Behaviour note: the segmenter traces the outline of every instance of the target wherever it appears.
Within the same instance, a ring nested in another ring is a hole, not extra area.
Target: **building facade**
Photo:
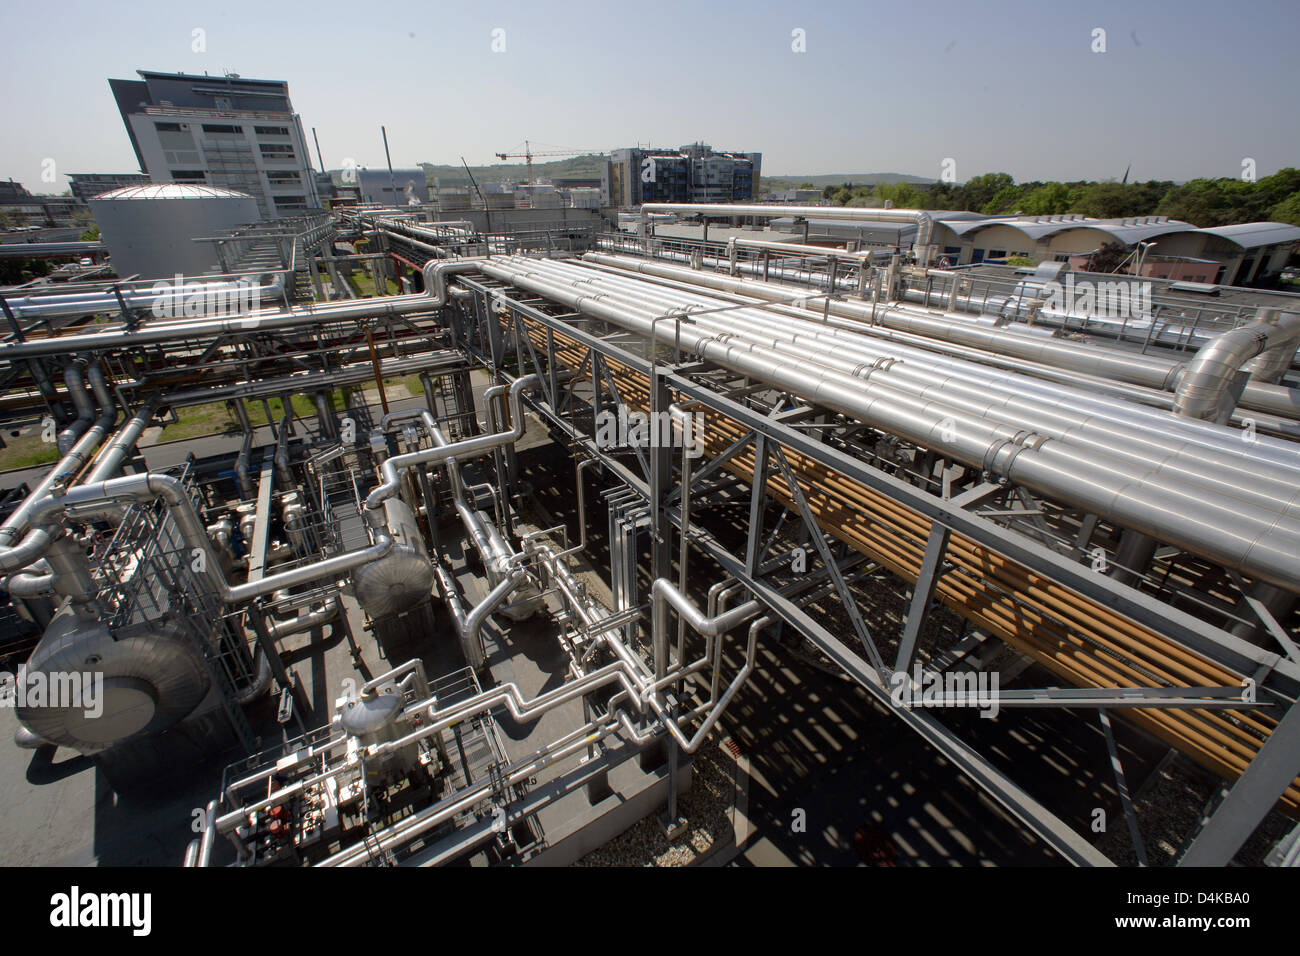
[[[13,229],[87,225],[90,220],[89,210],[83,201],[75,196],[61,196],[33,195],[17,181],[0,181],[0,227],[7,231]]]
[[[613,150],[603,169],[601,186],[603,205],[621,208],[634,207],[646,202],[710,203],[745,202],[756,200],[761,170],[761,153],[716,152],[706,144],[696,143],[675,149],[631,148]]]
[[[149,175],[142,173],[123,173],[105,174],[83,173],[81,174],[68,174],[69,185],[72,193],[78,200],[84,203],[97,196],[115,189],[131,186],[148,185],[151,181]]]
[[[232,74],[220,77],[138,71],[141,80],[108,80],[141,167],[154,182],[203,184],[240,191],[253,197],[263,218],[297,215],[321,205],[301,122],[290,101],[287,82],[251,79]]]

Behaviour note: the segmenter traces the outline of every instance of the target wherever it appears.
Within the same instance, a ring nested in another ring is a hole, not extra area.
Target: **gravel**
[[[575,863],[576,866],[647,866],[664,867],[687,866],[700,863],[714,851],[731,843],[734,831],[731,813],[735,802],[735,762],[720,746],[720,738],[715,734],[704,743],[694,756],[694,770],[690,792],[681,796],[678,802],[679,814],[688,820],[687,828],[676,841],[667,841],[658,813],[639,821],[622,834]]]

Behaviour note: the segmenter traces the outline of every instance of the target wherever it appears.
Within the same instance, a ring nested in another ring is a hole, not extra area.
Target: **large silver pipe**
[[[128,309],[163,314],[172,311],[186,313],[197,303],[207,304],[211,300],[220,311],[229,311],[229,297],[235,295],[259,301],[263,298],[283,299],[283,276],[277,273],[268,283],[253,284],[245,280],[224,280],[210,281],[181,277],[179,281],[166,280],[155,283],[151,288],[114,291],[104,291],[49,295],[30,295],[7,300],[11,310],[17,318],[48,318],[81,316],[97,313],[117,313],[124,303]]]
[[[124,461],[152,421],[157,408],[157,402],[151,399],[143,403],[100,452],[86,477],[86,482],[100,482],[117,475]]]
[[[1300,499],[1300,460],[1291,449],[1292,469],[1274,468],[1243,453],[1248,447],[1237,432],[1212,431],[1213,443],[1202,436],[1180,433],[1178,420],[1145,409],[1135,414],[1130,404],[1095,397],[1082,391],[993,372],[972,363],[941,360],[921,350],[873,342],[860,335],[802,319],[792,323],[749,308],[691,317],[700,328],[726,332],[766,347],[766,354],[789,355],[924,395],[931,393],[986,418],[997,412],[1000,420],[1118,455],[1186,480],[1209,483],[1216,492],[1266,505],[1281,501],[1289,511]],[[636,290],[630,278],[613,278],[601,284],[601,289],[625,302],[649,301],[662,313],[701,301],[684,292]],[[538,262],[546,271],[573,276],[584,283],[590,279],[581,267]]]
[[[946,316],[897,305],[886,307],[850,301],[834,301],[822,305],[826,314],[860,323],[861,331],[868,332],[877,325],[912,334],[1104,378],[1109,378],[1161,390],[1172,390],[1176,385],[1184,365],[1156,357],[1082,346],[1077,343],[980,325],[955,315]],[[809,290],[733,278],[723,275],[696,271],[635,258],[589,253],[583,257],[585,261],[626,272],[685,282],[736,295],[787,304],[807,303]],[[1251,384],[1243,395],[1243,403],[1291,419],[1300,411],[1300,395],[1294,390],[1266,384]],[[1252,444],[1252,455],[1267,455],[1268,441]]]
[[[687,216],[700,215],[777,218],[782,217],[839,219],[862,222],[912,223],[918,226],[916,245],[920,250],[931,242],[934,219],[928,211],[913,209],[873,209],[854,207],[820,207],[798,206],[661,203],[643,203],[640,208],[640,236],[644,242],[648,237],[649,216],[653,213],[674,213]]]
[[[57,447],[60,455],[65,455],[90,426],[95,417],[94,409],[83,378],[75,364],[69,364],[64,371],[64,379],[70,399],[77,413],[77,417],[57,436]]]
[[[1293,590],[1300,588],[1300,556],[1294,547],[1300,526],[1274,513],[1243,506],[1227,507],[1183,485],[1042,436],[1001,428],[948,405],[885,394],[870,382],[840,373],[802,369],[791,363],[769,360],[683,325],[680,336],[681,347],[728,368],[772,384],[943,453],[967,465],[1005,477],[1035,492],[1061,499],[1116,522],[1183,546],[1225,565]],[[671,324],[655,323],[652,309],[637,310],[530,272],[526,261],[484,263],[481,268],[489,275],[672,346],[679,331]]]
[[[27,532],[31,510],[57,486],[71,481],[90,458],[93,451],[101,442],[116,418],[116,409],[98,365],[92,365],[89,371],[90,381],[102,408],[96,421],[67,453],[45,476],[0,526],[0,570],[11,571],[26,567],[34,558],[25,558],[28,554],[38,558],[50,541],[47,531],[32,532],[18,549],[10,546]]]
[[[12,361],[21,358],[92,350],[105,351],[193,338],[237,334],[388,315],[400,315],[441,309],[447,302],[447,276],[475,270],[480,259],[431,261],[424,268],[426,291],[422,293],[365,299],[347,302],[321,303],[281,310],[259,310],[220,318],[142,323],[132,330],[119,326],[101,331],[49,338],[0,343],[0,359]]]
[[[1285,352],[1286,366],[1291,364],[1296,340],[1300,335],[1300,312],[1279,313],[1274,310],[1270,317],[1226,332],[1199,350],[1180,378],[1175,396],[1174,413],[1180,416],[1205,420],[1218,418],[1231,412],[1230,388],[1236,375],[1248,361],[1258,356],[1266,356],[1275,351]]]
[[[1170,359],[1033,335],[1004,325],[992,326],[972,322],[969,315],[953,312],[946,315],[898,303],[867,308],[857,302],[834,302],[828,307],[831,314],[857,317],[899,331],[914,331],[928,338],[964,345],[1033,362],[1163,390],[1174,389],[1185,364]],[[1246,385],[1240,402],[1241,406],[1288,418],[1300,416],[1300,390],[1278,386],[1259,374]],[[718,289],[736,289],[725,282],[748,282],[720,275],[619,256],[590,252],[583,259],[621,269],[662,276],[672,273],[685,280]],[[745,294],[774,301],[788,301],[809,296],[808,290],[749,281]],[[924,293],[915,293],[916,302],[925,302]],[[757,271],[755,267],[742,263],[741,270]],[[935,300],[941,304],[948,300],[941,294]],[[975,309],[979,302],[964,303]]]
[[[250,457],[254,434],[243,398],[237,398],[232,401],[241,426],[242,436],[241,447],[235,462],[235,473],[241,496],[245,500],[251,499],[255,493],[250,473]]]

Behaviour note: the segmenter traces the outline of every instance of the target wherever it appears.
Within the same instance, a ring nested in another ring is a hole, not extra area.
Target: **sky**
[[[937,179],[947,165],[958,182],[988,171],[1008,172],[1018,181],[1122,178],[1172,180],[1239,175],[1250,158],[1259,177],[1300,163],[1300,124],[1296,119],[1300,1],[1238,2],[1195,0],[1062,3],[817,0],[534,2],[313,3],[62,0],[55,5],[0,0],[4,14],[0,75],[5,93],[0,178],[15,178],[34,192],[62,192],[67,172],[137,172],[137,162],[106,82],[144,69],[285,80],[307,134],[316,127],[327,167],[384,164],[380,124],[386,125],[395,168],[424,162],[486,164],[530,140],[534,150],[603,151],[639,143],[670,147],[701,140],[721,149],[762,152],[764,176],[895,171]],[[57,181],[42,182],[42,170],[53,168]]]

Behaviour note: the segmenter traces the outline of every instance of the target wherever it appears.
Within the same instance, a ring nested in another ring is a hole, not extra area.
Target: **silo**
[[[120,277],[138,275],[143,278],[170,278],[177,274],[199,276],[219,268],[215,244],[194,239],[216,236],[260,219],[256,200],[245,194],[204,185],[173,183],[123,187],[89,199],[89,205],[109,251],[113,268]]]

